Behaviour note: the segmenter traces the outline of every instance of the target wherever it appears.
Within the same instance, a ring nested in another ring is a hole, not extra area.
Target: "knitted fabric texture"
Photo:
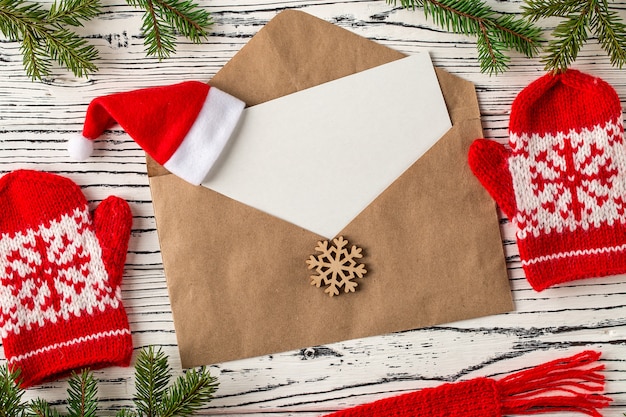
[[[0,329],[5,356],[11,369],[20,368],[21,387],[27,387],[62,376],[73,370],[85,367],[95,369],[111,365],[128,366],[132,355],[132,339],[126,314],[122,304],[120,288],[132,222],[130,208],[124,200],[113,196],[105,199],[91,216],[86,200],[79,187],[70,180],[57,175],[19,169],[0,178]]]
[[[557,284],[584,278],[626,273],[626,153],[621,105],[615,90],[602,80],[575,70],[568,70],[564,73],[544,75],[519,93],[512,106],[509,127],[509,149],[493,141],[479,139],[472,144],[469,153],[469,165],[476,176],[515,226],[522,267],[531,286],[539,291]]]
[[[559,411],[578,412],[594,417],[601,417],[600,409],[608,406],[612,399],[599,393],[604,390],[604,376],[598,372],[605,366],[594,363],[601,356],[598,352],[586,351],[579,354],[547,363],[509,375],[499,380],[483,377],[455,383],[449,383],[385,399],[332,413],[325,417],[500,417],[505,415],[550,413]]]

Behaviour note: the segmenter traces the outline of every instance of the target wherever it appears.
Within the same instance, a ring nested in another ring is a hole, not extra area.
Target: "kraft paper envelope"
[[[200,186],[191,186],[148,159],[148,169],[159,238],[182,364],[185,368],[434,325],[509,311],[513,308],[495,205],[467,167],[467,150],[473,139],[483,136],[474,85],[437,68],[437,74],[453,126],[440,140],[339,233],[365,251],[362,260],[368,271],[355,292],[330,298],[322,289],[311,286],[306,262],[322,237]],[[405,55],[300,11],[284,11],[271,20],[213,78],[209,83],[244,100],[248,107],[398,59]],[[422,127],[415,125],[416,137]]]

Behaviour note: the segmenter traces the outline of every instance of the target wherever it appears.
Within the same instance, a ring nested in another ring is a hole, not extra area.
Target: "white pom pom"
[[[93,150],[93,141],[86,138],[79,134],[72,137],[68,140],[67,147],[69,154],[72,159],[81,161],[85,160],[92,154]]]

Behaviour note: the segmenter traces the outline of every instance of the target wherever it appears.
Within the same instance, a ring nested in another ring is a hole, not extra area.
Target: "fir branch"
[[[49,10],[45,10],[36,2],[24,0],[0,0],[0,33],[9,40],[20,42],[20,50],[27,75],[34,80],[39,80],[51,74],[52,63],[55,62],[71,71],[76,77],[84,77],[98,70],[93,62],[98,58],[97,50],[67,27],[78,27],[99,14],[101,7],[99,0],[55,0]],[[213,23],[209,12],[200,7],[191,0],[126,0],[129,5],[140,8],[145,11],[141,27],[147,56],[157,56],[159,60],[169,57],[176,50],[176,39],[178,32],[195,43],[201,42],[209,36],[208,29]]]
[[[575,61],[581,48],[586,42],[588,38],[587,28],[589,24],[589,19],[590,7],[583,7],[579,13],[572,14],[565,20],[558,24],[552,33],[553,39],[550,40],[546,49],[547,55],[543,59],[546,71],[562,71],[568,68],[571,63]]]
[[[196,6],[193,2],[182,0],[155,0],[164,12],[168,23],[184,36],[188,38],[194,43],[198,43],[207,38],[209,34],[208,29],[213,23],[211,16],[207,11]]]
[[[158,417],[157,410],[164,394],[169,384],[171,372],[166,355],[159,349],[156,353],[151,345],[148,349],[141,350],[135,368],[135,376],[137,393],[134,401],[137,411],[141,416],[150,417]]]
[[[190,0],[126,0],[129,5],[143,9],[145,13],[142,23],[142,31],[145,37],[146,55],[155,56],[160,60],[168,57],[175,51],[177,31],[195,43],[199,43],[208,37],[208,29],[212,24],[211,16],[208,12],[198,6]]]
[[[4,36],[10,40],[21,40],[20,50],[23,57],[23,64],[28,75],[33,79],[41,79],[44,75],[48,75],[50,71],[50,59],[46,57],[46,52],[38,40],[36,27],[43,27],[47,14],[38,4],[28,4],[23,0],[0,0],[0,30]]]
[[[155,55],[161,60],[168,57],[175,49],[175,35],[172,29],[157,11],[153,0],[127,0],[128,4],[139,8],[144,9],[145,13],[142,20],[142,26],[141,30],[145,37],[144,42],[146,49],[146,55],[151,56]]]
[[[138,391],[134,400],[137,410],[123,409],[117,412],[116,417],[186,417],[198,410],[211,400],[218,385],[216,378],[211,376],[209,371],[204,367],[188,371],[168,387],[172,371],[168,363],[167,357],[160,349],[156,351],[151,347],[140,351],[135,368],[135,384]],[[63,417],[44,400],[38,398],[22,404],[24,390],[19,387],[19,370],[10,372],[5,364],[0,369],[0,417]],[[74,372],[69,380],[68,397],[68,417],[95,417],[98,405],[97,394],[97,384],[92,372],[87,369],[78,374]]]
[[[9,370],[7,365],[5,364],[0,367],[0,417],[19,417],[24,415],[25,405],[21,403],[24,392],[16,381],[19,381],[19,377],[20,373],[18,369],[11,371]]]
[[[601,46],[607,53],[610,59],[611,65],[621,68],[626,64],[626,26],[617,13],[609,9],[607,0],[565,0],[526,0],[526,4],[523,8],[523,15],[533,22],[541,18],[558,17],[563,19],[554,29],[546,50],[546,54],[542,60],[545,64],[545,70],[558,72],[567,69],[576,59],[578,54],[589,38],[591,33],[596,36]]]
[[[217,388],[218,384],[216,378],[211,376],[209,372],[204,366],[197,370],[195,369],[187,371],[184,376],[179,377],[175,382],[162,397],[161,410],[158,417],[184,417],[192,414],[213,398],[213,394]]]
[[[83,26],[82,21],[87,21],[97,16],[100,12],[101,6],[98,0],[65,0],[60,3],[54,2],[48,13],[48,19],[52,22],[60,21],[65,24],[76,27]]]
[[[594,6],[594,13],[590,21],[591,28],[596,35],[601,46],[609,55],[611,65],[621,69],[626,62],[626,26],[619,16],[617,12],[609,10],[606,1],[599,1]]]
[[[542,30],[529,21],[517,18],[511,15],[501,15],[496,20],[495,33],[497,33],[500,40],[509,49],[514,50],[528,57],[533,57],[540,53],[542,37]]]
[[[539,52],[541,40],[541,30],[531,22],[508,15],[499,14],[482,1],[448,0],[400,0],[401,6],[408,9],[423,8],[426,19],[431,17],[435,24],[451,32],[477,37],[477,43],[478,57],[482,71],[491,74],[497,74],[507,70],[510,59],[504,52],[511,49],[530,57],[534,56]],[[388,3],[396,4],[398,0],[387,0]]]
[[[0,30],[4,36],[10,39],[18,39],[22,34],[24,27],[28,27],[28,23],[37,22],[46,18],[46,13],[39,4],[28,4],[23,0],[0,0]]]
[[[97,383],[90,371],[87,369],[78,374],[73,372],[69,380],[69,387],[67,391],[68,395],[68,407],[69,417],[95,417],[98,403],[97,398]]]
[[[29,411],[28,413],[28,417],[60,417],[60,414],[56,410],[52,409],[48,403],[42,399],[39,398],[32,400],[28,407]]]
[[[525,5],[522,5],[522,11],[524,16],[532,22],[536,22],[541,19],[553,17],[565,17],[576,11],[580,12],[585,3],[578,0],[561,0],[557,1],[551,0],[525,0]]]
[[[510,60],[503,52],[503,44],[496,39],[493,34],[484,28],[481,28],[481,32],[477,36],[477,40],[476,45],[480,64],[482,72],[487,72],[490,74],[496,74],[504,72],[508,69],[508,63]]]
[[[55,61],[65,67],[70,69],[76,77],[82,77],[98,70],[93,62],[98,56],[96,49],[92,46],[87,44],[86,40],[80,38],[74,33],[65,28],[61,28],[51,33],[46,33],[45,40],[49,56]]]
[[[27,74],[29,76],[33,79],[41,79],[45,76],[49,76],[52,61],[48,56],[47,52],[45,49],[37,39],[36,35],[30,30],[24,32],[21,48],[20,47],[23,57],[23,64]]]
[[[52,62],[55,61],[71,71],[76,76],[82,77],[96,71],[97,67],[92,62],[97,56],[97,51],[74,32],[64,26],[79,26],[83,20],[88,20],[96,14],[99,7],[98,0],[66,0],[59,4],[54,3],[50,11],[46,11],[37,4],[30,4],[23,0],[0,0],[0,30],[5,37],[13,41],[21,41],[20,49],[23,56],[23,62],[27,75],[34,79],[40,79],[49,75]]]

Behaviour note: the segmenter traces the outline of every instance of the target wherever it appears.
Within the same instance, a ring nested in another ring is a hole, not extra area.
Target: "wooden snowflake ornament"
[[[317,256],[311,255],[307,262],[309,270],[314,269],[317,274],[310,276],[311,284],[319,288],[322,284],[326,286],[325,292],[331,297],[335,295],[339,295],[339,290],[343,287],[345,293],[354,292],[358,284],[354,280],[357,278],[363,278],[366,273],[365,265],[357,262],[357,259],[362,258],[362,249],[353,244],[350,250],[347,249],[348,241],[341,236],[333,240],[334,246],[328,241],[319,241],[315,250],[320,253]]]

